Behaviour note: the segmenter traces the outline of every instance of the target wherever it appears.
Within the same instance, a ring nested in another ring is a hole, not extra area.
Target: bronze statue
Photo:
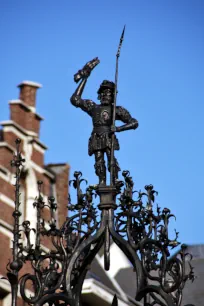
[[[118,173],[120,169],[117,161],[115,157],[111,158],[111,146],[113,141],[113,150],[119,150],[119,142],[115,135],[115,132],[120,132],[131,129],[136,129],[138,126],[138,121],[131,117],[130,113],[124,108],[120,106],[115,107],[115,119],[113,121],[114,103],[114,97],[116,89],[114,83],[110,81],[104,80],[101,84],[98,91],[98,98],[100,101],[100,105],[88,99],[82,99],[82,94],[88,78],[91,72],[99,62],[98,58],[95,58],[86,64],[74,77],[75,82],[81,81],[79,85],[70,100],[73,106],[80,108],[92,117],[93,125],[93,130],[89,140],[88,153],[91,157],[94,153],[95,157],[95,170],[96,174],[99,178],[99,185],[106,185],[106,169],[104,157],[104,153],[107,155],[108,165],[108,169],[110,172],[112,166],[112,180],[114,184],[118,177]],[[125,124],[119,127],[115,127],[115,120],[120,120]]]

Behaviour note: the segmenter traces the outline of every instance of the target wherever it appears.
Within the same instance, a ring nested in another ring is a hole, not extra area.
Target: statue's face
[[[100,93],[99,98],[99,99],[102,105],[108,105],[112,103],[113,103],[113,93],[111,89],[105,89]]]

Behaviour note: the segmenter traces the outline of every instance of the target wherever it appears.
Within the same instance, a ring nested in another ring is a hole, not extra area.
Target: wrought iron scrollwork
[[[193,269],[190,263],[192,258],[189,254],[185,253],[186,246],[181,244],[181,249],[177,256],[170,256],[170,251],[179,245],[178,238],[178,232],[175,232],[174,240],[169,238],[169,222],[172,217],[175,217],[168,208],[161,209],[158,205],[154,208],[155,197],[158,193],[154,189],[153,185],[145,185],[145,192],[137,191],[133,191],[133,180],[128,171],[124,171],[123,175],[125,182],[125,187],[119,198],[119,206],[121,211],[117,215],[115,222],[116,230],[136,252],[140,258],[145,279],[145,286],[137,292],[136,299],[141,300],[148,292],[150,301],[147,305],[174,305],[178,306],[181,305],[182,295],[182,291],[187,280],[194,280],[194,276]],[[132,198],[137,193],[137,199]]]
[[[83,195],[80,186],[83,181],[81,172],[74,172],[75,180],[70,182],[77,191],[77,204],[70,204],[70,196],[68,206],[70,211],[78,212],[71,217],[68,217],[60,229],[57,228],[54,213],[57,208],[54,197],[48,197],[48,203],[46,204],[41,194],[42,181],[38,182],[39,195],[33,205],[37,210],[37,224],[36,229],[30,229],[30,225],[29,221],[24,221],[22,225],[27,241],[27,245],[20,248],[20,256],[24,262],[30,261],[35,274],[27,274],[22,277],[20,283],[20,291],[24,300],[30,304],[43,305],[49,301],[58,303],[57,298],[70,304],[74,296],[72,292],[66,294],[66,273],[72,256],[77,250],[78,246],[97,230],[98,224],[96,217],[96,210],[93,205],[92,201],[94,194],[94,186],[89,186]],[[84,250],[74,263],[71,273],[71,287],[77,287],[83,273],[84,265],[89,250]],[[41,238],[42,236],[51,238],[52,245],[52,249],[47,252],[41,248]],[[42,211],[46,206],[50,211],[50,219],[48,229],[45,225],[45,222],[42,218]],[[32,298],[26,295],[26,286],[28,282],[32,283],[34,291]],[[35,247],[30,241],[30,232],[33,230],[36,236],[35,243]],[[56,292],[60,290],[60,295]]]
[[[145,306],[157,305],[164,306],[181,306],[182,292],[186,281],[194,279],[193,269],[190,263],[192,256],[186,252],[186,246],[182,245],[176,256],[172,256],[170,251],[179,245],[177,231],[173,240],[169,235],[169,222],[174,216],[168,208],[161,209],[157,204],[155,208],[155,197],[157,193],[152,185],[145,186],[145,192],[134,191],[134,183],[129,171],[123,171],[123,181],[116,181],[115,186],[87,186],[87,180],[83,180],[81,172],[74,172],[74,180],[69,182],[76,190],[76,204],[72,203],[70,195],[68,199],[68,208],[71,214],[59,229],[54,215],[58,205],[52,196],[45,200],[42,195],[42,181],[38,181],[38,195],[33,204],[37,214],[36,227],[32,228],[29,220],[25,220],[20,226],[19,220],[20,214],[20,176],[23,160],[19,149],[20,141],[16,141],[17,151],[11,164],[16,167],[15,202],[15,209],[13,214],[15,223],[14,229],[13,260],[9,265],[8,278],[12,288],[12,306],[17,306],[17,297],[18,283],[20,283],[20,292],[23,299],[30,305],[40,306],[45,305],[61,305],[80,306],[82,286],[87,272],[96,255],[102,246],[104,247],[104,266],[107,271],[110,265],[109,258],[111,241],[115,242],[132,263],[135,273],[137,284],[136,300],[142,300]],[[19,280],[19,272],[24,264],[31,263],[32,273],[25,274]],[[50,216],[48,223],[43,218],[43,212],[45,208],[49,210]],[[49,238],[49,249],[42,246],[44,237]],[[113,300],[113,305],[117,305],[117,296]],[[82,187],[83,183],[86,183],[84,192]],[[99,200],[97,207],[93,203]]]

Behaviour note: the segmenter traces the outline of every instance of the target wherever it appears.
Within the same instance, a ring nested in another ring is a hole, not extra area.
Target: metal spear
[[[115,89],[114,94],[113,111],[112,124],[113,128],[115,126],[116,108],[117,91],[118,73],[118,63],[120,55],[120,52],[122,44],[124,38],[125,26],[124,27],[121,35],[119,44],[116,56],[116,63],[115,80]],[[113,131],[111,142],[111,155],[110,172],[110,185],[113,185],[113,173],[115,164],[114,159],[114,144],[115,134]]]

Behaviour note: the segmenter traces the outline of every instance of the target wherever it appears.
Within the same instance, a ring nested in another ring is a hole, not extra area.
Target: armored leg
[[[96,174],[99,178],[99,185],[106,185],[106,170],[104,156],[104,152],[100,151],[96,151],[95,154],[95,172]]]
[[[115,182],[118,178],[118,172],[121,170],[118,163],[117,159],[114,156],[113,163],[113,180],[114,184]],[[108,162],[108,170],[110,173],[111,161],[111,151],[110,149],[106,149],[106,151]]]

